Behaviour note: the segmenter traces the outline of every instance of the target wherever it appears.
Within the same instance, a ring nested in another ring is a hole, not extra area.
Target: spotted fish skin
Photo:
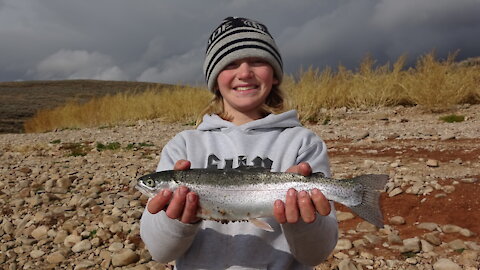
[[[308,176],[292,173],[271,172],[267,169],[246,166],[235,169],[218,170],[214,169],[193,169],[181,171],[172,170],[153,173],[140,177],[137,182],[136,188],[150,198],[154,196],[163,189],[169,189],[174,190],[181,186],[186,186],[192,191],[198,194],[200,206],[196,216],[200,218],[225,222],[247,220],[263,217],[273,217],[273,206],[276,199],[284,200],[289,188],[294,188],[298,191],[304,190],[309,191],[315,188],[320,189],[327,199],[343,204],[365,220],[379,227],[383,227],[383,216],[380,208],[379,199],[380,193],[384,188],[389,176],[382,174],[370,174],[358,176],[350,179],[339,179],[327,178],[321,173],[314,173]]]

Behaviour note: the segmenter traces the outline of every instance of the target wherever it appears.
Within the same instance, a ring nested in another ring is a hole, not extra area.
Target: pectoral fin
[[[261,229],[266,231],[273,232],[274,230],[268,223],[263,220],[258,219],[254,218],[250,218],[252,219],[247,220],[255,226]]]

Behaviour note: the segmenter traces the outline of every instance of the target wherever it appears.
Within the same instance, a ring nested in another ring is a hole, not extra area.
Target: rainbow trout
[[[214,169],[193,169],[181,171],[165,171],[149,174],[139,178],[136,187],[141,192],[150,198],[155,196],[161,190],[166,188],[174,190],[180,186],[186,186],[192,191],[198,194],[200,207],[196,215],[203,219],[214,220],[223,222],[248,220],[261,227],[256,218],[273,216],[274,201],[278,199],[284,200],[289,188],[294,188],[298,191],[303,190],[307,191],[317,188],[325,195],[328,200],[333,200],[346,206],[363,219],[379,227],[383,227],[383,218],[379,203],[379,196],[388,179],[388,175],[376,174],[361,175],[350,179],[343,179],[339,180],[325,177],[323,173],[314,173],[310,176],[303,176],[299,174],[291,173],[270,172],[268,169],[246,166],[235,169],[218,170]]]

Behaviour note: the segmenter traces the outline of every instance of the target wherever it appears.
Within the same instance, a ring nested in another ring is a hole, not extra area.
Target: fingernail
[[[321,192],[319,190],[315,188],[316,189],[311,190],[311,194],[313,195],[317,195]]]
[[[187,198],[190,203],[194,203],[196,201],[196,197],[195,194],[188,194]]]
[[[289,189],[288,191],[288,195],[291,196],[295,196],[296,194],[296,190],[294,189]]]
[[[282,202],[280,200],[276,200],[278,201],[275,201],[274,205],[277,209],[278,208],[282,206]]]
[[[188,188],[182,186],[179,190],[179,193],[182,195],[186,195],[188,192]]]
[[[164,191],[163,189],[162,196],[167,197],[171,195],[172,194],[171,190],[167,189],[165,189]]]
[[[299,197],[302,197],[303,198],[307,196],[307,192],[306,191],[303,191],[299,192]]]

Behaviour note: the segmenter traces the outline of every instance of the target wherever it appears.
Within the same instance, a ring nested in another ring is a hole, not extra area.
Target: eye
[[[224,69],[225,70],[230,70],[235,69],[240,65],[236,62],[231,62],[233,63],[230,63],[227,65],[226,66]]]
[[[148,178],[144,180],[145,185],[152,188],[156,186],[155,181],[153,179],[149,178]]]

